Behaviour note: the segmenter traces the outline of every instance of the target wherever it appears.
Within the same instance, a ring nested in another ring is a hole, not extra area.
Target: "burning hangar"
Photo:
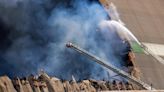
[[[65,44],[65,48],[70,50],[72,49],[76,51],[83,57],[83,55],[89,58],[100,66],[113,72],[119,76],[120,76],[126,79],[121,81],[116,79],[112,81],[88,79],[84,80],[77,80],[73,75],[71,81],[59,79],[55,77],[49,77],[44,71],[40,71],[39,75],[37,76],[32,75],[28,77],[22,78],[16,78],[11,81],[7,76],[0,77],[0,92],[79,92],[83,92],[112,91],[123,91],[130,90],[130,92],[136,91],[139,92],[148,92],[152,91],[157,92],[163,92],[164,86],[164,82],[163,78],[164,74],[164,36],[163,32],[164,26],[164,8],[163,4],[164,4],[163,0],[100,0],[100,2],[104,8],[107,13],[109,13],[110,19],[118,22],[110,22],[109,25],[119,25],[118,29],[123,27],[123,30],[131,30],[130,37],[128,31],[125,33],[117,32],[118,35],[122,34],[126,35],[121,39],[126,39],[125,44],[126,40],[131,49],[127,54],[130,61],[132,62],[127,66],[130,72],[125,71],[110,64],[101,58],[98,57],[92,53],[71,42],[67,41]],[[119,14],[119,16],[116,12],[116,7]],[[109,24],[106,21],[105,24]],[[127,33],[129,37],[126,37]]]

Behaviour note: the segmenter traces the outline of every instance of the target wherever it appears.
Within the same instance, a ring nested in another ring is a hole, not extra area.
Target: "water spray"
[[[116,21],[119,23],[115,23],[119,28],[119,25],[121,29],[125,30],[125,32],[123,32],[117,31],[117,32],[120,36],[121,38],[123,34],[124,36],[130,43],[134,41],[143,49],[144,49],[144,52],[149,55],[150,55],[158,61],[163,64],[164,64],[164,59],[159,56],[155,54],[143,44],[139,42],[139,41],[125,26],[124,28],[125,24],[125,23],[122,22],[119,16],[119,12],[118,14],[117,9],[116,7],[113,3],[108,0],[99,0],[99,1],[104,7],[108,14],[111,18],[111,19]]]

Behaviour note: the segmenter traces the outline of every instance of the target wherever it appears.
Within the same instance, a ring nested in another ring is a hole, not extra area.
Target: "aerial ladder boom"
[[[133,82],[144,89],[151,90],[155,88],[153,88],[149,85],[140,80],[139,80],[136,78],[130,75],[122,70],[121,70],[110,64],[106,63],[107,62],[103,60],[89,52],[85,50],[74,44],[69,42],[69,43],[66,44],[66,47],[71,48],[75,50],[81,54],[82,54],[90,58],[96,62],[97,63],[107,68],[108,69],[109,69],[123,77],[128,79],[129,80]]]

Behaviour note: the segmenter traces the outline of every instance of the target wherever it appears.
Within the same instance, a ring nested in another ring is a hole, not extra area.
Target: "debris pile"
[[[112,82],[108,81],[103,81],[91,79],[85,80],[76,81],[75,79],[70,80],[72,81],[65,80],[61,80],[55,77],[50,77],[45,73],[43,73],[38,76],[38,77],[31,75],[29,77],[25,78],[20,78],[22,79],[16,78],[15,78],[12,80],[5,76],[0,77],[0,92],[82,92],[80,91],[89,92],[105,91],[114,90],[140,90],[142,89],[133,84],[129,82],[118,81],[114,80]]]

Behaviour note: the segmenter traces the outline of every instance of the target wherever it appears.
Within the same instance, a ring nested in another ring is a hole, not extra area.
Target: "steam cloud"
[[[122,41],[115,32],[109,31],[96,31],[99,23],[103,20],[107,19],[107,16],[102,7],[97,3],[90,3],[85,0],[77,1],[79,0],[35,0],[1,0],[0,3],[0,40],[0,75],[6,74],[11,77],[16,76],[25,76],[31,74],[35,74],[41,69],[43,69],[50,74],[65,79],[71,79],[71,76],[74,75],[76,79],[92,78],[99,79],[107,79],[109,76],[107,71],[96,63],[92,62],[87,58],[79,54],[72,50],[65,48],[65,44],[69,41],[72,41],[77,44],[94,54],[108,61],[118,67],[120,67],[124,65],[122,57],[123,55],[119,52],[124,52],[127,48],[123,45]]]

